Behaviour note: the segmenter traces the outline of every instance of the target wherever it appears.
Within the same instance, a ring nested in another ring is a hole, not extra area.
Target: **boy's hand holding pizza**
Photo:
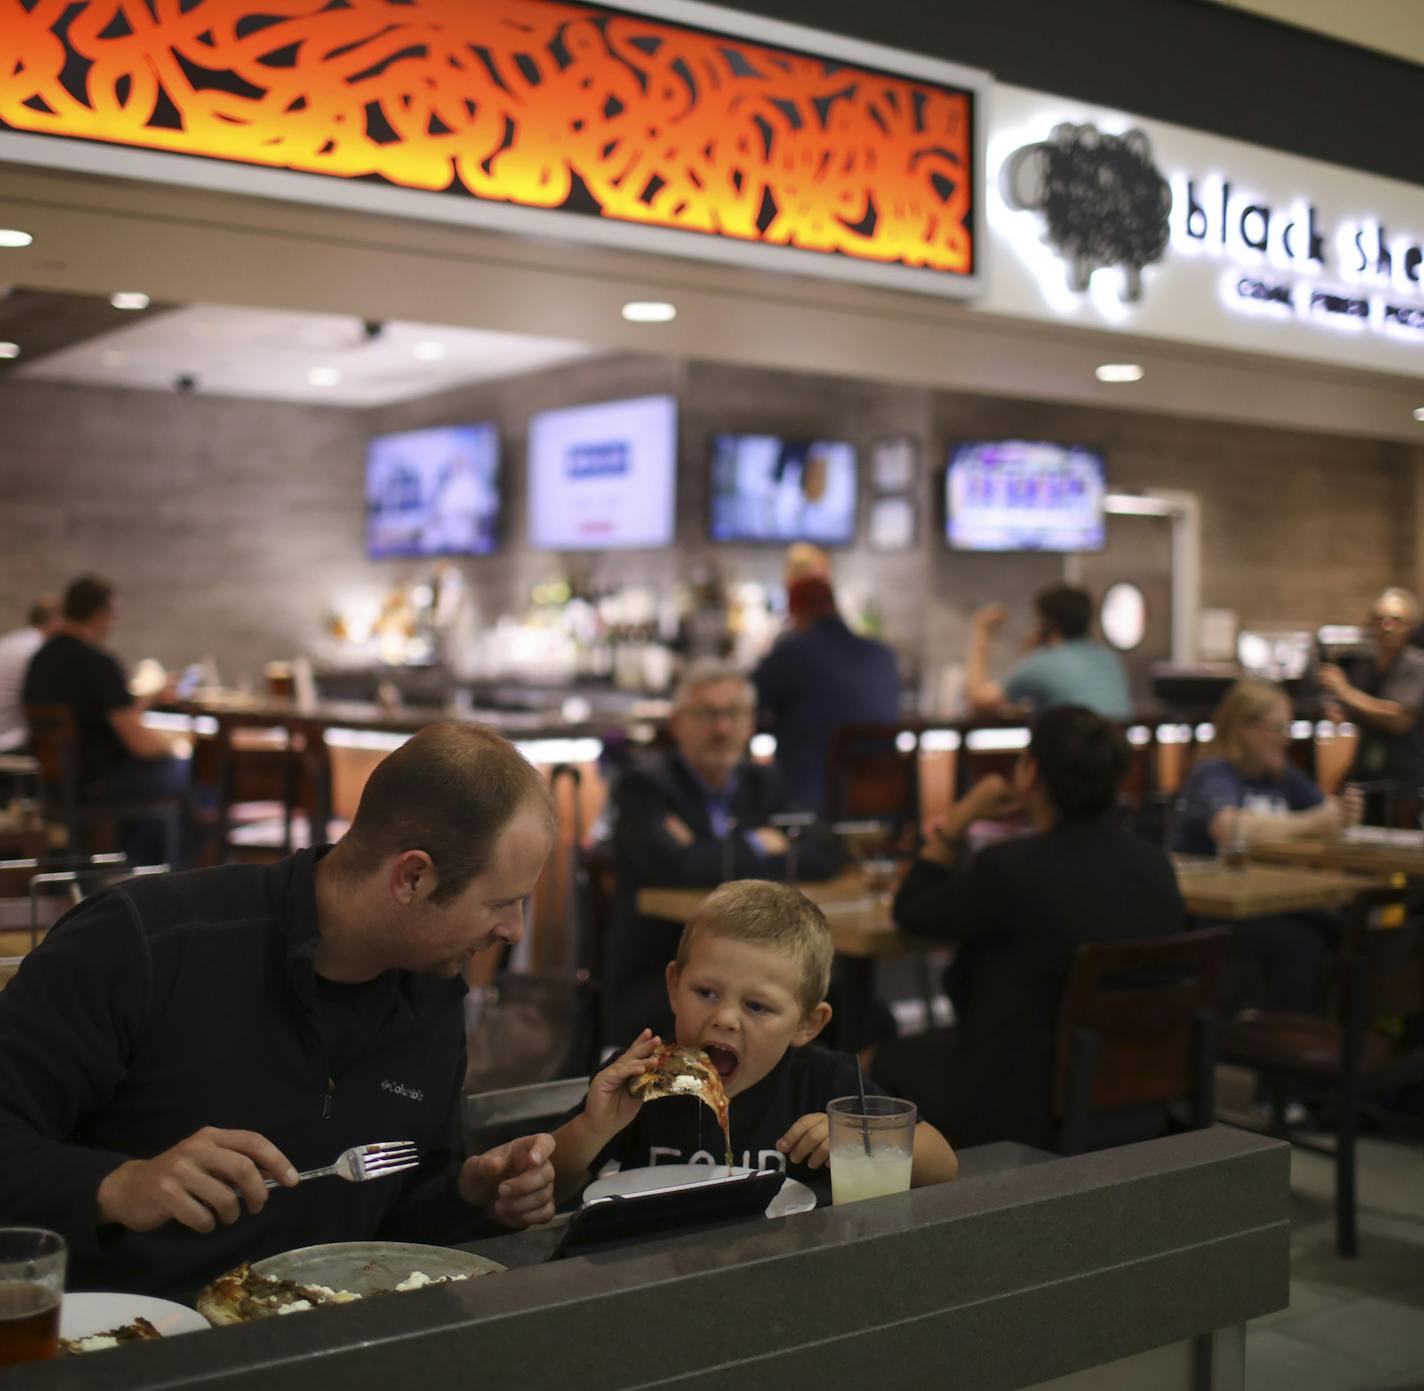
[[[596,1075],[590,1085],[584,1111],[590,1125],[607,1139],[628,1125],[644,1103],[629,1090],[628,1083],[645,1072],[663,1046],[659,1037],[645,1028],[629,1049]]]

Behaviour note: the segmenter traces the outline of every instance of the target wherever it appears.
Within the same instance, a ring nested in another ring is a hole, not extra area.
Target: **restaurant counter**
[[[74,1391],[260,1387],[267,1391],[384,1391],[408,1385],[543,1388],[679,1387],[683,1391],[771,1388],[965,1387],[981,1391],[1042,1386],[1236,1391],[1244,1385],[1244,1322],[1288,1304],[1289,1148],[1278,1142],[1221,1126],[1112,1150],[1051,1160],[1012,1145],[965,1152],[960,1182],[771,1221],[759,1220],[547,1264],[538,1263],[558,1238],[550,1230],[501,1237],[469,1247],[512,1267],[497,1277],[11,1370],[10,1387]]]

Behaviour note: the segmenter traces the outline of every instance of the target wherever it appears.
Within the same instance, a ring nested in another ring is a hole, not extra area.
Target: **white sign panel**
[[[1186,342],[1414,375],[1424,372],[1424,188],[1011,86],[995,87],[986,165],[986,206],[992,254],[989,291],[975,306],[982,312],[1041,318]]]
[[[675,489],[677,446],[677,403],[672,396],[656,396],[545,411],[530,418],[528,442],[529,543],[539,550],[575,550],[665,546],[672,542],[675,526]]]

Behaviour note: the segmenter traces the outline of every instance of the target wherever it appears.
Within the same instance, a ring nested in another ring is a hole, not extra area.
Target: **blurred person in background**
[[[925,1116],[962,1146],[1008,1140],[1048,1148],[1056,1142],[1051,1100],[1059,1005],[1075,952],[1083,943],[1165,936],[1182,931],[1185,913],[1172,864],[1162,849],[1122,825],[1116,804],[1129,761],[1127,740],[1111,723],[1084,707],[1061,706],[1036,718],[1029,746],[1018,758],[1010,783],[995,773],[982,778],[943,816],[926,825],[926,841],[895,896],[894,919],[903,931],[957,948],[944,982],[956,1015],[956,1026],[882,1044],[871,1065],[876,1081],[892,1094],[916,1100]],[[966,861],[960,850],[972,823],[1026,810],[1034,833],[991,844]],[[1141,1116],[1144,1130],[1122,1138],[1141,1139],[1160,1132],[1161,1114]]]
[[[59,602],[50,596],[36,600],[30,608],[25,625],[0,637],[0,753],[21,751],[28,742],[28,730],[21,697],[25,676],[33,656],[57,630],[60,619]]]
[[[1062,583],[1040,591],[1033,600],[1037,624],[1029,653],[1012,667],[1001,683],[989,677],[989,650],[993,636],[1007,616],[1004,606],[991,604],[974,613],[965,676],[966,695],[972,712],[978,716],[1010,717],[1027,711],[1040,712],[1061,705],[1081,705],[1106,718],[1123,720],[1131,714],[1130,686],[1121,659],[1105,645],[1090,638],[1093,613],[1092,597],[1082,589]]]
[[[1424,706],[1424,651],[1410,644],[1409,638],[1419,621],[1419,606],[1412,593],[1393,587],[1382,592],[1372,609],[1370,623],[1376,655],[1356,665],[1348,675],[1338,664],[1324,663],[1318,669],[1318,680],[1336,718],[1347,718],[1358,726],[1358,744],[1349,777],[1354,781],[1398,783],[1413,808],[1424,780],[1424,724],[1419,717]]]
[[[901,685],[896,657],[887,644],[853,633],[839,613],[833,590],[824,577],[811,575],[792,581],[787,594],[791,630],[778,640],[754,672],[757,701],[777,742],[775,761],[784,781],[791,808],[825,815],[825,772],[833,733],[837,725],[855,723],[895,723],[900,717]]]
[[[1357,798],[1345,802],[1324,795],[1313,779],[1286,759],[1292,710],[1284,693],[1271,683],[1253,679],[1239,682],[1225,694],[1213,715],[1214,737],[1194,765],[1178,797],[1173,849],[1186,854],[1211,855],[1228,846],[1243,852],[1252,843],[1301,837],[1332,837],[1358,816]],[[1260,970],[1260,1006],[1272,1010],[1309,1012],[1318,1006],[1326,954],[1339,932],[1337,920],[1329,913],[1309,912],[1232,921],[1232,956]]]
[[[118,615],[118,597],[111,582],[95,576],[82,576],[66,588],[58,628],[31,659],[21,694],[24,706],[65,705],[72,712],[78,740],[80,798],[127,799],[187,796],[189,781],[189,761],[175,755],[175,743],[143,723],[144,712],[173,696],[172,680],[155,693],[138,699],[130,690],[124,670],[106,645]],[[132,864],[156,864],[168,858],[163,821],[145,818],[124,823],[122,845]]]

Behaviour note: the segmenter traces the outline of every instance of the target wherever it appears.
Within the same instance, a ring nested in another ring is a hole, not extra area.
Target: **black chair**
[[[825,820],[833,823],[872,820],[882,823],[897,841],[908,832],[917,834],[920,819],[919,722],[894,723],[858,723],[837,725],[832,734],[827,757]]]
[[[1190,1101],[1197,1128],[1213,1125],[1215,1048],[1211,1006],[1229,942],[1229,932],[1213,930],[1142,940],[1086,944],[1077,950],[1060,1005],[1053,1115],[1060,1124],[1058,1149],[1062,1154],[1076,1154],[1105,1143],[1104,1134],[1117,1128],[1115,1139],[1149,1138],[1132,1130],[1137,1123],[1160,1131],[1169,1102]]]
[[[64,705],[30,705],[25,708],[33,752],[43,771],[43,816],[65,828],[70,849],[87,853],[116,848],[119,825],[128,820],[160,820],[165,828],[165,858],[171,865],[179,860],[184,802],[179,797],[113,798],[83,790],[79,784],[80,753],[78,734],[71,708]]]
[[[1335,1159],[1336,1247],[1342,1258],[1358,1253],[1356,1141],[1362,1114],[1404,1129],[1418,1129],[1420,1119],[1401,1115],[1389,1105],[1391,1094],[1424,1081],[1424,907],[1414,891],[1374,890],[1362,895],[1353,907],[1342,943],[1337,990],[1328,1016],[1254,1012],[1220,1026],[1221,1059],[1256,1071],[1264,1078],[1272,1104],[1272,1132],[1299,1147]],[[1335,1125],[1334,1149],[1292,1134],[1286,1122],[1286,1102],[1290,1093],[1322,1103]]]

